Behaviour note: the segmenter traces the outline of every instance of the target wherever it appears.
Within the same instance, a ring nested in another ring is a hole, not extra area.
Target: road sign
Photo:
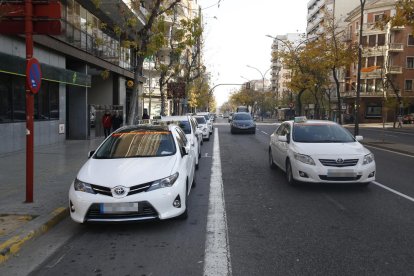
[[[40,65],[37,59],[33,58],[32,58],[28,60],[26,70],[26,81],[29,88],[32,93],[35,94],[40,90],[41,84],[41,77],[42,77]]]

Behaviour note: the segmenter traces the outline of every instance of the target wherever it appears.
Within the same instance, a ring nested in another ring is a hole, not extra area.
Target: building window
[[[412,69],[414,69],[414,57],[407,57],[407,68]]]
[[[377,56],[376,59],[377,59],[376,62],[376,66],[378,66],[382,68],[384,64],[384,56]]]
[[[370,67],[375,65],[375,57],[368,57],[368,62],[367,66]]]
[[[405,91],[413,91],[413,80],[406,80],[405,83]]]
[[[369,38],[369,42],[368,42],[370,47],[372,47],[376,46],[376,35],[370,35]]]
[[[369,118],[376,118],[381,117],[382,111],[382,107],[380,105],[376,105],[372,104],[372,105],[366,107],[366,117]]]
[[[409,35],[408,38],[408,45],[410,46],[414,46],[414,36],[413,35]]]
[[[385,44],[385,34],[378,34],[377,42],[377,46],[384,46]]]
[[[380,14],[375,14],[374,17],[374,22],[379,22],[383,20],[384,18],[384,14],[382,13]]]

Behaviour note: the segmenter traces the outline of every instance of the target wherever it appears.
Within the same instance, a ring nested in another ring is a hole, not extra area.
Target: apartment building
[[[276,54],[280,51],[292,50],[304,41],[304,35],[299,33],[288,33],[288,34],[276,36],[273,40],[271,54],[271,69],[272,67],[271,76],[271,89],[276,93],[278,102],[284,102],[288,101],[292,94],[290,90],[287,86],[291,79],[291,71],[283,63],[283,59]],[[293,49],[289,49],[290,46]]]
[[[324,22],[328,19],[327,16],[333,16],[334,21],[339,27],[343,26],[348,13],[353,9],[360,4],[360,0],[310,0],[307,5],[308,12],[307,19],[307,23],[306,36],[309,38],[317,37],[318,35],[324,31]]]
[[[89,139],[100,133],[100,115],[106,110],[118,110],[125,117],[133,87],[128,85],[134,79],[133,66],[135,61],[131,49],[123,46],[118,35],[105,26],[117,26],[125,16],[134,15],[141,26],[146,19],[144,6],[134,13],[121,1],[102,1],[98,9],[92,0],[62,0],[62,34],[58,36],[34,35],[34,57],[39,60],[43,76],[41,88],[38,94],[34,96],[35,103],[34,141],[35,145],[46,145],[64,141],[68,139]],[[25,149],[26,124],[25,109],[25,39],[23,35],[0,35],[0,139],[0,154]],[[133,39],[133,32],[125,34]]]
[[[363,18],[363,35],[361,44],[363,45],[361,80],[361,85],[359,117],[359,122],[371,122],[392,121],[400,113],[414,113],[414,38],[410,27],[392,27],[388,24],[384,29],[376,27],[376,22],[382,19],[384,15],[391,16],[395,14],[395,0],[377,0],[366,3]],[[347,108],[347,113],[353,114],[356,96],[357,70],[356,63],[347,71],[345,80],[346,84],[343,98]],[[350,13],[347,19],[348,25],[348,37],[351,43],[358,43],[359,34],[360,10],[359,7]]]

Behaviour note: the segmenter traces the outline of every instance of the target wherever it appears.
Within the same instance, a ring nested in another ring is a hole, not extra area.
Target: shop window
[[[25,112],[26,108],[25,83],[25,78],[23,77],[13,77],[12,83],[13,85],[13,91],[12,89],[13,97],[13,113],[12,117],[13,121],[24,121],[26,120],[26,116]]]
[[[366,109],[365,113],[367,118],[377,118],[382,116],[382,107],[379,105],[370,105],[372,106],[367,106]]]
[[[12,108],[12,97],[11,80],[11,76],[9,75],[4,74],[0,73],[0,123],[4,123],[9,122],[12,120],[12,111],[11,106]]]
[[[413,91],[413,80],[405,80],[405,91]]]

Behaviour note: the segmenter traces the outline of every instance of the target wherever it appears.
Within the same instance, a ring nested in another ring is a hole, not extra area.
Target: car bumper
[[[347,167],[334,167],[324,166],[320,164],[313,165],[309,165],[296,160],[291,163],[292,167],[292,172],[293,176],[296,181],[304,182],[319,183],[367,183],[375,180],[376,168],[375,162],[365,165],[359,165]]]
[[[252,133],[256,131],[256,127],[247,127],[249,128],[236,127],[232,126],[231,128],[231,132],[236,133]]]
[[[113,198],[115,197],[99,194],[92,194],[79,191],[75,191],[72,183],[69,193],[70,206],[70,212],[71,218],[77,223],[90,222],[139,221],[142,220],[167,219],[181,215],[186,210],[185,195],[185,185],[177,185],[178,183],[168,188],[162,188],[157,190],[135,194],[121,198]],[[127,211],[115,213],[107,213],[102,210],[102,206],[107,203],[113,204],[126,203],[138,203],[138,211]],[[179,194],[181,201],[181,207],[177,208],[172,205]]]

